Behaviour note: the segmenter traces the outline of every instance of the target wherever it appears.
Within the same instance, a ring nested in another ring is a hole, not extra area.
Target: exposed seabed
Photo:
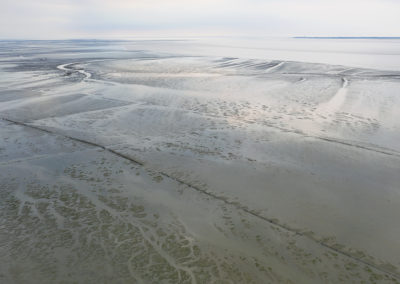
[[[156,42],[106,42],[74,41],[70,42],[4,42],[0,51],[0,282],[11,283],[345,283],[396,283],[400,281],[400,225],[398,219],[400,211],[400,124],[397,115],[400,109],[400,72],[302,62],[214,56],[182,55],[152,50]]]

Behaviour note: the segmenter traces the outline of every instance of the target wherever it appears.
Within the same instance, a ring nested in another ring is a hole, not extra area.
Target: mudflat
[[[391,64],[363,65],[363,54],[354,55],[347,65],[343,51],[337,53],[337,64],[332,63],[333,58],[320,53],[313,62],[295,50],[277,55],[272,51],[233,46],[215,48],[197,41],[143,41],[3,41],[0,50],[0,278],[3,283],[51,283],[66,282],[93,283],[366,283],[396,283],[400,281],[400,133],[400,71],[393,62],[399,58],[394,55]]]

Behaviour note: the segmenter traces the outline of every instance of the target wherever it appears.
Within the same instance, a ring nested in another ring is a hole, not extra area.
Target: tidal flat
[[[0,283],[400,283],[400,60],[400,40],[342,40],[292,39],[260,43],[256,49],[250,41],[152,40],[112,41],[94,40],[46,41],[0,41]]]

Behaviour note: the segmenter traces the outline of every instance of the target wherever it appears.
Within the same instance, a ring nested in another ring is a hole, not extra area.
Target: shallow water
[[[399,224],[400,202],[400,123],[397,118],[400,108],[400,71],[395,40],[339,41],[294,39],[262,41],[229,39],[219,40],[204,39],[185,41],[38,41],[2,42],[0,68],[0,261],[0,281],[7,283],[99,282],[104,283],[280,283],[398,282],[400,278]]]

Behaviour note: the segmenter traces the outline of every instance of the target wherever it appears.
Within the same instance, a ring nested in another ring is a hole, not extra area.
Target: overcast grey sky
[[[215,35],[285,36],[307,35],[312,36],[400,36],[400,0],[337,0],[333,1],[315,0],[176,0],[0,0],[0,38],[25,38],[48,39],[73,38],[122,38],[140,36],[192,36]]]

